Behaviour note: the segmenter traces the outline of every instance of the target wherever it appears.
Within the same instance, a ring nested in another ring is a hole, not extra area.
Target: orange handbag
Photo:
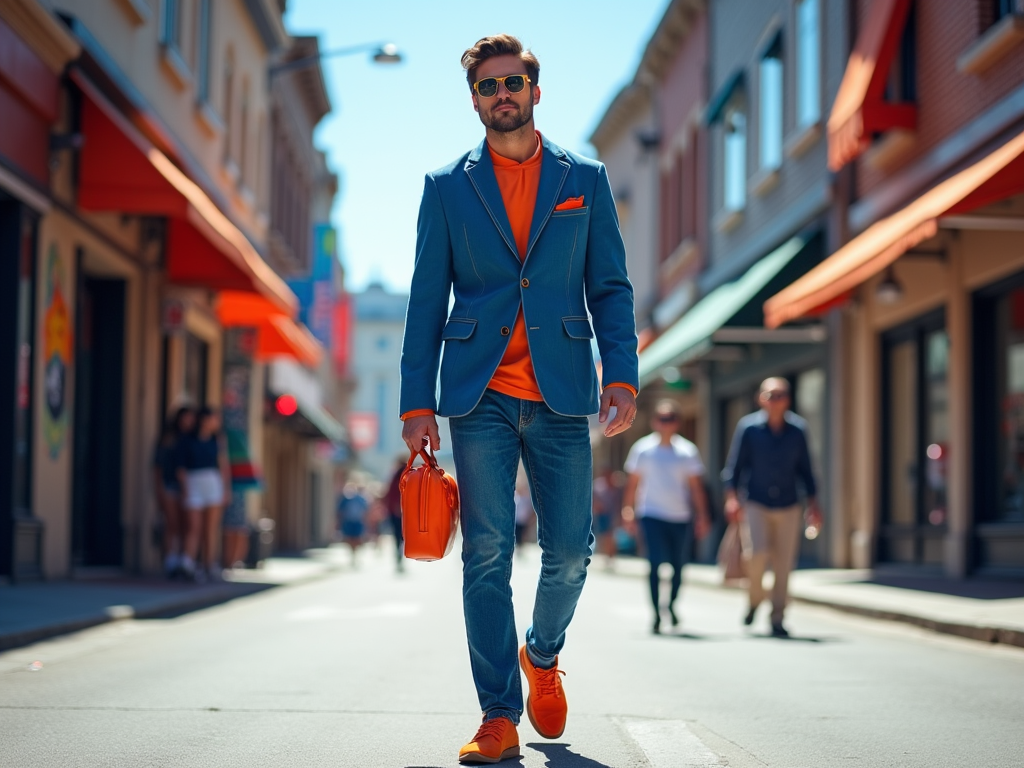
[[[456,480],[439,466],[433,454],[422,448],[417,452],[412,452],[399,482],[402,516],[402,531],[404,539],[404,553],[407,558],[423,561],[432,561],[441,559],[451,551],[459,522],[459,496]],[[413,464],[417,456],[421,456],[425,463],[414,468]]]

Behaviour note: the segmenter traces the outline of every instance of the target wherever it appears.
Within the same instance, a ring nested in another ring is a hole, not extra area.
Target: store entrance
[[[883,335],[882,385],[883,389],[882,524],[879,539],[879,561],[898,564],[942,566],[944,554],[944,540],[947,529],[947,473],[949,446],[949,395],[948,378],[949,342],[945,327],[944,313],[940,310]]]
[[[72,556],[75,567],[121,566],[123,559],[122,502],[124,358],[125,281],[117,279],[105,279],[83,276],[79,283],[75,378]]]

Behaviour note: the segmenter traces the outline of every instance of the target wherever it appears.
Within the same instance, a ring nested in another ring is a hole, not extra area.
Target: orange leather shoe
[[[464,746],[459,752],[459,762],[465,764],[491,764],[519,756],[520,752],[518,735],[516,727],[508,718],[500,717],[483,722],[472,741]]]
[[[564,732],[567,714],[567,701],[562,687],[561,676],[566,674],[558,669],[556,656],[555,665],[549,669],[542,669],[534,666],[527,653],[526,646],[522,645],[519,654],[521,667],[528,681],[529,689],[526,705],[526,711],[532,725],[541,736],[548,739],[558,739]]]

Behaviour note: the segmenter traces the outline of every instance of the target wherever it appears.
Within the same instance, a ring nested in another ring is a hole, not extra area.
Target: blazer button
[[[530,282],[527,278],[523,278],[521,281],[521,286],[524,288],[528,288],[530,284]]]
[[[503,326],[500,331],[501,335],[503,336],[507,336],[510,334],[510,330],[508,326]]]

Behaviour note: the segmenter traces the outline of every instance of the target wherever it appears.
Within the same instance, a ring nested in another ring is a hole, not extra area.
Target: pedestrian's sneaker
[[[510,719],[503,717],[498,717],[486,721],[482,724],[471,741],[460,750],[459,761],[464,764],[490,764],[520,756],[520,750],[517,729]]]
[[[755,606],[749,608],[748,612],[744,615],[743,623],[745,626],[749,626],[753,623],[756,613],[757,608]]]
[[[790,636],[788,632],[781,622],[772,624],[772,636],[778,638],[787,638]]]
[[[564,732],[567,714],[567,704],[560,677],[566,673],[558,669],[557,656],[554,665],[549,670],[536,667],[529,658],[525,645],[522,645],[519,654],[521,667],[528,681],[529,691],[526,703],[526,711],[532,725],[541,736],[548,739],[558,739]]]

